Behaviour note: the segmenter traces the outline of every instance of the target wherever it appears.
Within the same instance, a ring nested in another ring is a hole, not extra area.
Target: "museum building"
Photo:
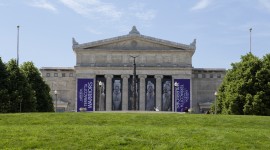
[[[196,49],[196,39],[188,45],[160,39],[143,35],[134,26],[129,34],[112,38],[81,44],[80,44],[73,38],[73,44],[72,48],[76,55],[76,65],[73,67],[43,67],[40,69],[42,76],[51,89],[51,93],[54,100],[54,104],[57,111],[126,111],[130,110],[137,111],[153,111],[157,110],[162,111],[182,112],[190,110],[196,113],[203,113],[211,108],[209,106],[215,102],[215,94],[225,75],[226,69],[210,68],[194,68],[192,65],[192,57]]]

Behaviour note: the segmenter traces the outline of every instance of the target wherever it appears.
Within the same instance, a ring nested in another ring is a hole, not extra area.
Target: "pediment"
[[[165,40],[155,38],[147,36],[141,35],[134,35],[130,35],[120,36],[118,37],[91,42],[82,44],[79,44],[73,45],[74,50],[75,49],[83,49],[108,50],[190,50],[194,51],[196,48],[196,40],[195,40],[189,45],[182,44]]]
[[[117,42],[115,42],[107,44],[91,47],[84,48],[86,49],[94,49],[111,50],[173,50],[177,49],[182,50],[186,50],[183,48],[175,47],[157,43],[153,42],[146,41],[137,39],[130,39],[132,40],[128,40]]]

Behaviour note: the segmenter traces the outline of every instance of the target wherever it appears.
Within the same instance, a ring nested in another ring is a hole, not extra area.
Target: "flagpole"
[[[251,52],[251,36],[252,28],[250,28],[250,54]]]
[[[19,64],[19,28],[20,26],[18,24],[17,29],[17,67]]]

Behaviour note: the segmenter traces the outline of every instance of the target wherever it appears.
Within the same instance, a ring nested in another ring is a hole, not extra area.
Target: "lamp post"
[[[177,110],[176,106],[178,106],[177,96],[178,98],[177,91],[176,93],[178,86],[179,88],[179,83],[177,82],[174,83],[175,88],[174,93],[175,97],[174,100],[175,98],[174,107],[174,111],[178,111]]]
[[[215,96],[215,114],[217,114],[217,98],[218,92],[216,90],[214,94]]]
[[[55,107],[55,112],[57,112],[57,99],[58,91],[56,89],[54,92],[56,98]]]
[[[133,58],[133,78],[132,82],[133,94],[133,99],[132,110],[137,110],[136,106],[137,108],[137,101],[136,92],[137,92],[136,88],[137,90],[136,85],[136,62],[135,61],[138,56],[129,56]]]
[[[102,90],[101,92],[102,88],[101,90],[102,86],[102,82],[100,81],[98,82],[99,86],[99,111],[103,110],[101,108],[101,96],[102,92],[101,94]]]

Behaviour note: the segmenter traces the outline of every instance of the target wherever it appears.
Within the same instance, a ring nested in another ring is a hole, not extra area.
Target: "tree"
[[[35,91],[33,91],[25,76],[21,71],[17,65],[16,62],[16,60],[12,59],[7,64],[7,70],[9,73],[10,84],[9,85],[10,105],[8,112],[21,112],[19,111],[26,112],[32,112],[36,111],[36,102]]]
[[[24,74],[26,77],[28,82],[31,86],[32,88],[35,92],[37,104],[37,108],[36,106],[38,112],[50,112],[54,111],[53,106],[52,98],[50,95],[50,90],[49,86],[45,83],[39,71],[34,65],[32,62],[26,62],[22,64],[21,69]]]
[[[270,55],[266,55],[263,60],[262,60],[250,53],[246,55],[241,57],[241,61],[237,63],[232,63],[232,69],[228,70],[226,75],[218,91],[217,103],[217,107],[218,113],[228,114],[251,115],[270,115],[269,111],[270,105],[270,98],[269,100],[270,92]]]
[[[256,78],[257,78],[259,82],[258,84],[259,84],[261,88],[260,92],[259,92],[256,100],[255,103],[256,104],[260,107],[259,112],[264,115],[270,115],[270,54],[268,54],[264,56],[262,60],[262,67],[260,71],[256,74]]]
[[[10,101],[8,89],[9,85],[9,74],[7,70],[6,71],[6,66],[2,61],[1,56],[0,59],[0,112],[4,113],[7,112],[7,111],[10,107]]]

